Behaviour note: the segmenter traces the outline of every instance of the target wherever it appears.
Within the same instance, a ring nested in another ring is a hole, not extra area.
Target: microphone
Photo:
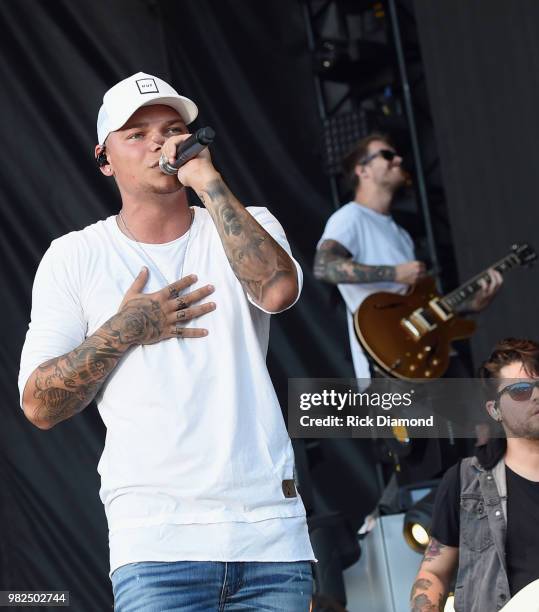
[[[177,148],[176,155],[176,159],[172,165],[162,154],[159,161],[159,166],[162,172],[168,175],[175,175],[180,167],[196,156],[201,151],[214,141],[215,135],[215,131],[210,127],[205,127],[199,129],[187,139],[180,144]]]

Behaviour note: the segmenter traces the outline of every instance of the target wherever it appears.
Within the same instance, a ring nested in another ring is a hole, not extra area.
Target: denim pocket
[[[486,510],[483,499],[478,497],[463,497],[461,499],[461,526],[463,537],[463,544],[470,550],[477,552],[483,551],[492,545],[493,541]]]

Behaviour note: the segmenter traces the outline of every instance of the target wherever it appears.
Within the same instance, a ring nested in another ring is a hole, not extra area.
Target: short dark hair
[[[479,370],[479,376],[483,382],[485,390],[489,399],[494,399],[497,391],[497,380],[500,376],[500,371],[503,367],[516,362],[522,363],[524,369],[528,375],[539,375],[539,343],[528,339],[524,339],[506,338],[498,342],[495,346],[489,357],[481,366]]]
[[[342,165],[345,175],[353,189],[356,189],[359,184],[359,177],[356,175],[355,170],[356,166],[368,155],[368,149],[370,144],[375,141],[382,141],[388,144],[389,146],[394,147],[392,139],[387,134],[376,132],[372,132],[360,140],[349,153],[346,154],[342,161]]]

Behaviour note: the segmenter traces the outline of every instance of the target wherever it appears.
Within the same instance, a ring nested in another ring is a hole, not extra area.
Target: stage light
[[[411,526],[411,535],[416,543],[423,548],[426,548],[429,540],[429,534],[425,528],[419,523],[416,523]]]
[[[430,530],[436,490],[432,489],[429,493],[416,502],[405,514],[403,523],[403,534],[406,541],[413,550],[419,553],[423,553],[427,547],[430,537]]]
[[[418,523],[410,523],[404,522],[403,534],[405,539],[409,546],[415,551],[419,553],[423,553],[427,546],[430,537],[429,532],[424,526]]]

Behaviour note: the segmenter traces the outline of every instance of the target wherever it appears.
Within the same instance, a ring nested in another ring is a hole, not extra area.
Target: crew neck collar
[[[353,199],[352,203],[360,207],[360,208],[368,213],[380,218],[388,219],[392,219],[391,213],[390,212],[386,213],[382,213],[374,209],[354,200]]]
[[[197,219],[197,207],[193,205],[190,209],[193,215],[193,219],[191,225],[184,234],[171,241],[164,243],[147,243],[134,240],[122,231],[119,225],[121,221],[118,214],[110,216],[107,221],[117,235],[122,239],[128,243],[134,245],[138,244],[143,246],[145,248],[157,248],[155,249],[164,248],[162,249],[178,244],[187,239],[190,233],[194,230]]]

